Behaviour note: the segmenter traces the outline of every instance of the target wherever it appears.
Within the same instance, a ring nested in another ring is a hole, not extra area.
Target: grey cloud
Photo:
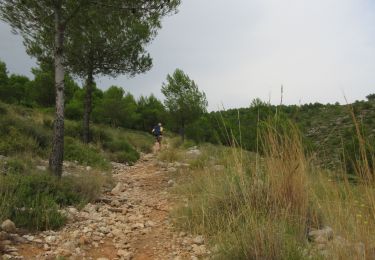
[[[280,99],[280,84],[284,85],[286,103],[312,102],[328,102],[343,101],[343,92],[351,100],[362,99],[368,94],[375,91],[375,78],[373,74],[375,62],[375,4],[369,0],[236,0],[230,1],[184,0],[178,14],[164,19],[162,29],[156,39],[149,47],[155,65],[151,71],[131,79],[122,76],[115,79],[104,78],[97,79],[103,90],[113,84],[122,86],[136,95],[155,93],[161,98],[160,87],[166,76],[177,68],[183,69],[206,92],[211,109],[215,109],[223,103],[227,107],[249,106],[251,99],[258,97],[268,101],[270,95],[272,103],[278,103]],[[0,58],[7,62],[10,70],[25,74],[34,63],[25,54],[20,39],[10,35],[5,25],[0,24]]]

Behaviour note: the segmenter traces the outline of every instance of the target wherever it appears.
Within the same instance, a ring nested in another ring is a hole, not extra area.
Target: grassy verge
[[[61,227],[65,222],[65,216],[58,211],[65,206],[71,206],[80,207],[93,200],[99,196],[103,187],[110,186],[112,182],[110,174],[101,173],[94,171],[79,173],[59,179],[45,172],[40,172],[28,169],[26,175],[23,167],[14,168],[5,175],[0,175],[0,220],[10,219],[15,222],[17,227],[25,228],[31,230],[38,230],[55,229]],[[22,166],[22,163],[17,164]]]
[[[189,170],[179,172],[180,185],[176,189],[176,193],[187,199],[175,210],[174,215],[177,225],[194,233],[204,235],[209,238],[212,247],[217,249],[215,257],[219,259],[305,259],[309,253],[314,259],[323,257],[308,250],[311,246],[306,236],[310,230],[330,226],[334,229],[336,237],[341,236],[349,245],[331,243],[327,245],[327,251],[330,259],[358,259],[363,256],[363,252],[356,249],[358,244],[363,245],[365,254],[370,256],[375,247],[375,236],[372,232],[375,228],[375,195],[373,178],[369,178],[373,173],[359,173],[358,176],[367,176],[356,184],[350,183],[343,172],[330,174],[314,166],[302,147],[302,139],[298,130],[290,123],[265,123],[260,129],[259,147],[260,155],[251,154],[237,148],[228,148],[208,146],[201,146],[202,155],[190,160],[191,165]],[[173,148],[169,151],[160,156],[165,159],[184,160],[184,155],[176,158],[176,154],[187,154],[180,149]],[[367,160],[358,158],[358,169],[370,169],[363,166]],[[343,175],[335,180],[329,176]]]

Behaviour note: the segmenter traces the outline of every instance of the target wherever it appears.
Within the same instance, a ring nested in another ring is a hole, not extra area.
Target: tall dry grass
[[[355,126],[358,145],[354,159],[350,162],[353,166],[354,172],[357,177],[357,183],[352,183],[348,178],[348,173],[344,170],[337,169],[333,176],[341,176],[337,179],[332,178],[325,171],[318,171],[314,178],[312,187],[315,193],[315,199],[324,214],[325,220],[335,231],[336,235],[343,239],[345,243],[332,243],[330,250],[330,257],[338,259],[375,259],[375,174],[373,166],[374,165],[374,147],[371,146],[371,141],[363,134],[361,125],[355,115],[352,107],[348,105],[350,114]],[[347,165],[347,161],[343,163]]]
[[[301,134],[294,123],[276,120],[261,123],[259,127],[259,154],[248,153],[237,147],[227,148],[220,147],[205,149],[203,155],[196,160],[202,160],[201,167],[195,167],[188,172],[192,175],[188,180],[184,176],[184,183],[176,190],[188,199],[176,210],[175,215],[177,224],[195,233],[209,237],[213,247],[217,249],[215,256],[218,259],[305,259],[309,257],[320,259],[375,259],[375,194],[373,165],[374,155],[368,152],[368,143],[357,125],[357,133],[360,143],[357,159],[353,161],[359,181],[355,183],[349,181],[344,167],[339,168],[336,172],[329,172],[315,166],[304,150]],[[318,229],[325,226],[332,227],[335,234],[334,239],[326,244],[322,250],[311,250],[317,246],[308,241],[308,232],[312,229]],[[220,171],[210,166],[218,163],[224,165],[224,170]],[[210,164],[210,160],[215,160],[215,164]]]
[[[225,170],[221,172],[214,167],[209,168],[205,167],[195,170],[190,183],[183,186],[180,190],[188,199],[188,203],[176,211],[176,218],[178,223],[196,233],[204,234],[212,239],[213,243],[217,245],[219,252],[216,256],[220,259],[299,259],[303,258],[303,248],[306,241],[306,233],[313,227],[317,228],[321,225],[318,211],[314,205],[309,187],[309,169],[308,162],[304,154],[299,131],[290,123],[276,125],[273,121],[263,124],[260,136],[262,156],[258,166],[253,154],[247,153],[236,147],[222,150],[221,161],[225,166]]]

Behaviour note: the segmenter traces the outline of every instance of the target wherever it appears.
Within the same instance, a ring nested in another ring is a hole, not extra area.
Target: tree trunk
[[[84,104],[83,127],[83,142],[86,143],[86,144],[90,142],[90,117],[92,110],[92,94],[94,81],[93,80],[93,75],[92,71],[90,71],[87,77],[86,88]]]
[[[64,151],[64,76],[63,55],[64,33],[64,26],[62,22],[61,13],[61,5],[55,8],[55,51],[54,55],[55,75],[56,106],[55,115],[53,138],[52,145],[52,149],[49,160],[49,167],[53,174],[58,175],[56,176],[61,177]]]

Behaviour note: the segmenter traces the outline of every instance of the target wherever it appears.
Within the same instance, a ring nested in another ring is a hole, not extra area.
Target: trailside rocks
[[[367,255],[365,254],[371,252],[371,249],[366,250],[365,244],[361,242],[357,242],[353,243],[340,236],[336,235],[331,227],[324,227],[323,229],[317,230],[313,230],[308,233],[308,238],[311,243],[309,249],[305,250],[305,256],[309,258],[313,258],[316,256],[323,257],[327,259],[340,259],[344,258],[357,259],[375,259],[375,254],[371,255]]]
[[[309,232],[308,237],[310,241],[319,242],[325,242],[329,241],[333,239],[334,235],[333,229],[330,227],[326,227],[320,230],[314,230]]]
[[[92,203],[88,203],[84,208],[79,210],[70,206],[62,210],[66,216],[73,220],[61,229],[57,231],[46,231],[21,237],[28,244],[27,248],[36,249],[28,259],[55,259],[60,256],[69,259],[132,259],[147,254],[152,259],[193,259],[209,257],[210,253],[202,236],[194,236],[175,230],[169,215],[170,206],[168,190],[176,183],[169,179],[168,173],[162,170],[155,157],[148,156],[133,166],[116,164],[115,174],[116,186],[111,190],[105,190],[101,196]],[[186,166],[182,163],[173,164],[179,169]],[[24,254],[24,250],[20,248],[19,254]],[[12,235],[5,232],[0,234]],[[11,253],[12,247],[7,252]]]
[[[118,182],[120,183],[116,183],[118,184],[113,188],[111,192],[113,195],[117,195],[121,194],[122,190],[123,192],[123,187],[122,183]]]
[[[194,238],[193,241],[195,244],[200,245],[204,244],[204,240],[203,236],[198,236]]]
[[[196,147],[198,146],[194,146],[190,148],[189,148],[187,152],[186,153],[187,155],[194,156],[200,156],[202,154],[201,151]]]
[[[11,233],[15,233],[16,231],[16,225],[10,220],[8,219],[4,221],[1,225],[1,229],[6,232]]]

